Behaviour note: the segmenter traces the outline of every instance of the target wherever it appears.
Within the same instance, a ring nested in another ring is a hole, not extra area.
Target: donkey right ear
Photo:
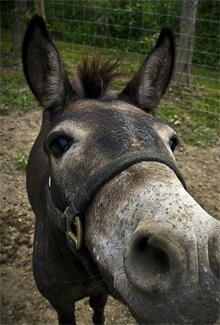
[[[24,73],[28,83],[32,91],[41,105],[45,108],[49,109],[58,110],[62,108],[70,100],[78,98],[78,96],[72,87],[65,73],[57,51],[48,34],[45,22],[43,18],[37,15],[35,15],[31,20],[29,24],[24,38],[22,52],[22,57]]]
[[[155,110],[159,102],[166,90],[170,81],[174,65],[175,52],[174,41],[172,31],[168,28],[164,28],[161,32],[155,46],[151,52],[145,60],[140,68],[134,76],[130,81],[124,90],[119,94],[118,98],[122,100],[132,104],[151,114],[155,115]]]

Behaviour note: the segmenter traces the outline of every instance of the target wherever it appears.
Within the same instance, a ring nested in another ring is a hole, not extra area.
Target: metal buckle
[[[67,214],[65,214],[66,218],[67,225],[67,229],[66,233],[67,237],[68,238],[72,239],[75,243],[77,251],[78,250],[80,250],[82,246],[83,238],[83,231],[82,224],[80,218],[80,217],[76,216],[73,222],[73,223],[76,227],[76,235],[72,232],[71,227],[71,222]]]

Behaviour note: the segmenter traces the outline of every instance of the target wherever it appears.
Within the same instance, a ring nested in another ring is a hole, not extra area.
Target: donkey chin
[[[151,163],[146,162],[135,165],[121,174],[104,187],[95,199],[93,205],[93,222],[89,221],[87,238],[94,256],[100,268],[110,278],[112,295],[124,302],[129,308],[132,316],[141,324],[212,324],[216,322],[219,316],[219,237],[220,231],[219,222],[204,211],[184,188],[173,172],[168,168],[158,163]],[[105,210],[105,217],[103,220],[103,207],[102,203],[106,199],[109,203]],[[120,185],[120,196],[117,189]],[[141,178],[136,176],[141,174]],[[110,202],[107,198],[111,197]],[[94,223],[94,214],[96,219]]]

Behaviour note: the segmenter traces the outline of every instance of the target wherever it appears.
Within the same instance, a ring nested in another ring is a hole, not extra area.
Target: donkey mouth
[[[220,318],[219,312],[219,308],[218,299],[214,299],[210,300],[204,298],[200,295],[197,299],[188,299],[184,294],[175,300],[167,299],[165,304],[163,299],[157,303],[152,303],[152,301],[149,303],[144,305],[136,311],[130,308],[131,314],[139,324],[192,324],[196,325],[201,324],[219,324],[218,322]]]

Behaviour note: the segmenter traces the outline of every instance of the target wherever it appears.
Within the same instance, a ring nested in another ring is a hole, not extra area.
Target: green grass
[[[24,112],[36,106],[36,102],[33,97],[33,96],[30,92],[29,88],[27,86],[20,68],[18,69],[2,68],[1,75],[1,87],[0,94],[1,98],[0,105],[0,112],[5,113],[12,110],[18,110]]]
[[[219,80],[219,75],[216,71],[212,71],[201,67],[194,67],[192,77],[190,88],[179,88],[173,83],[170,84],[169,90],[162,100],[157,112],[157,116],[167,122],[177,131],[184,142],[201,147],[213,146],[219,143],[220,133],[220,126],[219,91],[220,87]],[[16,110],[22,113],[30,109],[34,109],[38,105],[34,97],[31,93],[23,75],[21,62],[21,58],[15,58],[11,50],[12,39],[10,35],[3,32],[1,36],[1,69],[0,112],[6,114]],[[65,65],[68,75],[74,71],[77,63],[82,55],[96,53],[101,51],[105,56],[111,57],[119,56],[115,50],[97,49],[86,46],[74,45],[56,41],[56,45]],[[139,63],[145,58],[141,55],[129,54],[123,54],[124,60],[119,71],[126,74],[114,81],[113,90],[117,92],[123,89],[127,82],[136,71]]]
[[[214,146],[219,143],[220,134],[219,121],[219,117],[210,113],[203,113],[174,106],[167,104],[165,100],[158,110],[157,116],[164,120],[168,122],[178,134],[179,136],[185,143],[197,146],[202,147]]]
[[[1,73],[0,104],[0,113],[5,113],[9,112],[13,110],[17,110],[21,112],[24,112],[36,106],[37,104],[33,96],[30,92],[29,88],[24,77],[22,69],[21,58],[14,57],[12,50],[12,38],[10,34],[3,32],[1,34]]]
[[[16,152],[16,164],[18,167],[18,168],[22,169],[26,169],[28,163],[28,159],[29,155],[28,154],[23,152],[19,149],[17,149]]]

